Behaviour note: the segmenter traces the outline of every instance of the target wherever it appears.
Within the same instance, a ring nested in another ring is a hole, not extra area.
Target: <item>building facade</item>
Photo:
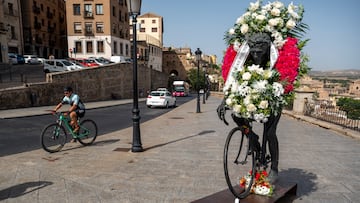
[[[0,55],[1,53],[0,62],[8,63],[8,53],[14,53],[23,54],[23,46],[22,31],[22,27],[21,14],[22,14],[19,0],[2,0],[0,4]]]
[[[51,55],[53,55],[57,58],[63,58],[67,56],[67,42],[66,21],[65,0],[20,0],[21,2],[22,23],[24,50],[24,54],[28,54],[37,55],[43,58],[47,58]]]
[[[131,58],[131,49],[129,31],[129,20],[126,2],[126,0],[68,0],[66,1],[68,42],[67,43],[69,48],[68,53],[69,57],[74,58],[102,57],[109,58],[112,56],[123,56]]]
[[[137,17],[137,40],[138,44],[137,49],[137,56],[139,63],[143,63],[148,67],[155,70],[162,72],[162,60],[163,54],[162,55],[163,40],[163,29],[164,31],[163,22],[163,18],[157,14],[151,13],[147,13]],[[130,20],[130,24],[131,28],[130,30],[131,40],[132,41],[133,32],[132,23]]]

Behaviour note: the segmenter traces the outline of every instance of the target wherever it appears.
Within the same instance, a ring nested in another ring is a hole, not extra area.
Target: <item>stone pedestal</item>
[[[315,91],[307,89],[298,89],[296,90],[295,91],[295,98],[293,104],[293,112],[296,114],[304,114],[305,104],[307,102],[308,102],[312,101],[313,95],[315,92]]]
[[[275,188],[274,193],[271,197],[253,194],[251,194],[247,197],[243,199],[240,199],[239,203],[272,203],[276,202],[281,199],[282,200],[286,198],[289,199],[295,199],[296,195],[297,188],[297,184],[296,183],[279,180],[275,185]],[[235,198],[233,194],[232,194],[228,188],[224,190],[192,202],[193,203],[217,203],[221,202],[222,203],[233,203],[235,202]]]

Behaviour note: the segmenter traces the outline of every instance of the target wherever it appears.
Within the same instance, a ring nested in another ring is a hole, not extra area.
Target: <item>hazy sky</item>
[[[164,25],[164,46],[181,47],[187,47],[191,48],[193,52],[199,47],[206,55],[216,55],[218,59],[218,64],[222,62],[223,54],[227,47],[223,38],[226,31],[233,26],[237,18],[245,12],[251,2],[255,2],[255,0],[226,0],[220,1],[198,0],[142,0],[141,15],[150,12],[163,17]],[[317,0],[296,0],[292,1],[284,0],[283,3],[287,6],[291,1],[296,5],[302,4],[305,8],[303,22],[307,24],[310,28],[305,37],[311,40],[303,50],[310,58],[309,66],[314,70],[360,69],[360,11],[360,0],[345,0],[339,1]],[[263,1],[264,4],[269,1]]]

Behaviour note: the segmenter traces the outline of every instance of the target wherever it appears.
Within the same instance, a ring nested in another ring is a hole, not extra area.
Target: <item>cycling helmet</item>
[[[64,88],[64,92],[72,92],[72,90],[73,92],[72,87],[69,86]]]

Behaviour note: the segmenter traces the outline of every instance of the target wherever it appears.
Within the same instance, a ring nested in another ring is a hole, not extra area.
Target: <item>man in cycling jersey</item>
[[[85,107],[83,103],[81,102],[80,98],[77,94],[73,93],[73,89],[70,87],[65,87],[64,90],[64,95],[65,95],[62,100],[55,108],[53,111],[55,112],[61,108],[63,104],[70,104],[70,107],[67,113],[70,117],[71,122],[70,123],[70,124],[73,128],[73,132],[77,134],[79,130],[78,117],[83,117],[85,113]],[[74,141],[76,140],[71,140]]]

